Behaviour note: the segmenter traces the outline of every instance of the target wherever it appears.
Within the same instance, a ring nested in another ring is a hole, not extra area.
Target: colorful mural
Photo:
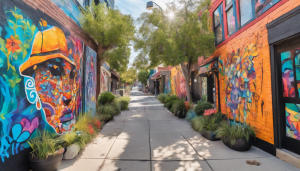
[[[166,76],[165,81],[165,86],[164,93],[167,94],[171,93],[171,88],[170,77]]]
[[[97,80],[96,76],[97,72],[97,53],[93,50],[91,48],[87,47],[86,50],[86,60],[85,79],[85,112],[91,113],[94,114],[96,113],[96,94]]]
[[[286,136],[289,137],[299,140],[300,140],[300,104],[285,103],[286,122]]]
[[[109,74],[103,69],[102,68],[101,83],[101,94],[103,92],[107,92],[108,90],[108,86],[109,82],[108,84],[109,77]]]
[[[5,162],[5,159],[28,147],[27,140],[36,136],[36,129],[62,134],[74,128],[75,118],[81,110],[81,67],[83,51],[83,43],[78,39],[73,36],[48,16],[42,15],[31,10],[23,11],[12,5],[15,3],[6,3],[2,1],[0,7],[0,15],[1,19],[0,26],[0,104],[0,142],[0,154],[1,162]],[[43,16],[43,18],[38,18],[35,16]]]
[[[201,67],[199,67],[198,71],[198,75],[204,73],[209,72],[207,71],[211,71],[215,69],[218,69],[218,61],[215,61],[211,63],[203,66]]]
[[[293,85],[291,84],[295,82],[294,77],[293,59],[292,59],[290,50],[288,51],[286,52],[281,53],[281,57],[282,73],[283,92],[283,97],[295,97],[295,89]]]
[[[79,0],[79,2],[75,2],[78,0],[52,0],[56,5],[64,11],[66,15],[73,19],[78,25],[80,25],[79,21],[82,16],[82,14],[80,10],[80,8],[83,8],[79,5],[87,5],[87,0]]]
[[[202,84],[200,85],[202,85],[201,90],[202,88],[202,95],[201,99],[203,99],[203,96],[207,97],[207,77],[201,77]]]
[[[281,0],[255,0],[255,13],[256,17],[257,17],[264,13],[265,12],[275,4],[279,2]]]
[[[185,98],[187,95],[186,85],[184,77],[181,72],[181,70],[179,66],[175,67],[174,66],[171,70],[171,75],[170,79],[173,79],[169,82],[171,82],[171,88],[172,94],[176,95],[181,98]]]
[[[250,109],[253,98],[255,98],[256,88],[258,86],[256,83],[256,73],[254,67],[254,58],[258,56],[257,48],[255,44],[252,43],[247,46],[236,51],[232,51],[231,53],[227,54],[227,58],[223,61],[220,57],[219,61],[221,68],[219,68],[221,72],[224,76],[224,83],[226,96],[225,97],[226,106],[230,109],[231,116],[233,117],[234,121],[237,119],[240,121],[246,121],[248,113],[251,113]],[[243,120],[240,119],[243,117]]]

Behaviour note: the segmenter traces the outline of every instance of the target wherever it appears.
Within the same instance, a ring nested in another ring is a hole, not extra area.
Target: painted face
[[[65,60],[56,58],[45,62],[38,65],[34,66],[35,72],[34,76],[38,94],[41,100],[43,108],[46,114],[47,122],[55,129],[57,133],[62,133],[70,130],[74,126],[75,120],[74,113],[75,115],[76,84],[75,79],[74,66]]]

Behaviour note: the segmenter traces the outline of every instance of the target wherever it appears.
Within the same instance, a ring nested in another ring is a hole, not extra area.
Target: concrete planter
[[[248,143],[245,138],[240,139],[236,140],[235,144],[233,145],[230,144],[230,138],[226,136],[227,137],[222,137],[222,140],[225,145],[230,148],[237,151],[248,151],[252,146],[254,142],[254,138],[250,137]]]
[[[59,151],[59,153],[53,156],[50,156],[46,159],[32,159],[29,157],[28,159],[30,163],[30,165],[32,169],[32,171],[54,171],[58,170],[59,167],[61,163],[63,156],[64,149],[63,151],[63,149]]]
[[[124,92],[123,89],[119,89],[121,90],[116,90],[116,94],[120,94],[118,95],[123,96]]]
[[[219,138],[217,138],[215,132],[214,131],[210,131],[204,130],[205,131],[201,131],[200,134],[207,139],[211,141],[217,141],[221,139]]]

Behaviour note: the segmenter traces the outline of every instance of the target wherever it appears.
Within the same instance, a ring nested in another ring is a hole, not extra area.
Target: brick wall
[[[234,113],[236,114],[237,122],[241,117],[241,122],[244,122],[244,116],[246,116],[246,122],[256,128],[257,137],[274,145],[273,115],[272,108],[271,76],[270,59],[270,52],[268,42],[268,33],[266,27],[267,24],[296,7],[300,5],[300,0],[291,0],[287,1],[281,0],[283,1],[271,8],[269,14],[265,15],[258,21],[255,20],[249,24],[253,25],[242,32],[234,34],[230,41],[225,42],[218,47],[215,53],[203,61],[207,61],[216,56],[220,56],[220,62],[223,62],[223,65],[219,65],[220,73],[219,72],[220,84],[220,100],[222,113],[228,114],[232,118]],[[248,73],[244,77],[240,76],[238,80],[233,80],[237,87],[249,94],[235,99],[235,92],[236,88],[229,88],[233,86],[228,81],[233,79],[231,76],[235,74],[234,72],[244,72]],[[234,68],[230,68],[232,64],[237,64],[236,60],[241,60],[240,65],[236,65]],[[248,70],[249,65],[253,67],[254,71]],[[249,86],[245,88],[245,82]],[[251,56],[255,56],[252,60]],[[233,71],[230,75],[229,71]],[[229,106],[231,102],[233,106]]]

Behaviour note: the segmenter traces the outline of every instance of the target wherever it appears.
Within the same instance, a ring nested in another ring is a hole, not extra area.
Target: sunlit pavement
[[[194,171],[199,170],[208,171],[212,170],[219,171],[272,171],[299,170],[294,167],[263,151],[253,146],[249,152],[237,152],[230,149],[224,145],[221,141],[213,142],[205,139],[191,128],[190,123],[183,119],[178,118],[165,109],[161,103],[156,100],[154,96],[147,96],[143,94],[134,87],[131,96],[131,100],[128,111],[124,111],[119,115],[114,118],[114,120],[105,125],[99,136],[81,152],[75,160],[63,160],[59,170],[66,171],[127,171]],[[247,165],[246,160],[255,160],[262,164],[259,166]]]

